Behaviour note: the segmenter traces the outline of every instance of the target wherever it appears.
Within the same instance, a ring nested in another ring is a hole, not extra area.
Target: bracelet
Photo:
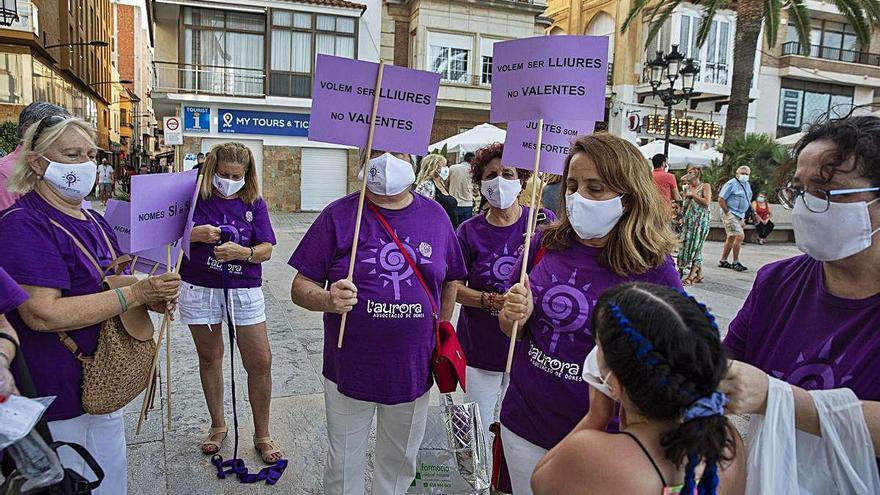
[[[255,250],[253,247],[249,247],[250,251],[250,255],[246,258],[246,262],[251,262],[255,254]]]
[[[482,292],[480,293],[481,305],[481,309],[486,310],[488,310],[486,300],[486,296],[487,296],[486,292]]]
[[[125,297],[121,289],[122,288],[117,288],[114,290],[120,303],[122,310],[123,313],[128,311],[129,307],[129,306]]]

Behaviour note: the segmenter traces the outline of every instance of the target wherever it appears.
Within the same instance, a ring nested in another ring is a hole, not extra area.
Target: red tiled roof
[[[364,4],[353,2],[346,0],[287,0],[293,2],[335,7],[354,9],[358,9],[362,11],[366,11],[367,6]]]

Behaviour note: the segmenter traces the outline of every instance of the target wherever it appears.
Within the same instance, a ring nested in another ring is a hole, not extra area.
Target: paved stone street
[[[141,435],[134,435],[141,399],[129,405],[126,414],[130,494],[183,494],[190,495],[285,493],[290,494],[322,494],[322,468],[326,450],[321,370],[322,360],[322,342],[321,315],[295,307],[290,300],[289,293],[293,270],[285,263],[316,214],[292,214],[272,216],[278,240],[273,259],[264,266],[265,291],[270,340],[274,356],[273,373],[272,434],[284,449],[290,464],[281,481],[274,488],[261,484],[241,485],[234,479],[218,480],[208,458],[199,453],[199,445],[209,425],[198,376],[196,355],[188,330],[177,322],[172,327],[172,389],[173,415],[169,424],[163,410],[152,411]],[[735,315],[752,285],[756,269],[766,263],[796,254],[796,247],[788,245],[745,246],[743,262],[752,269],[744,274],[715,268],[721,247],[720,243],[707,243],[705,251],[707,280],[690,292],[711,306],[723,329]],[[238,386],[241,442],[240,455],[252,470],[262,468],[252,444],[252,428],[246,390],[246,375],[237,358],[236,381]],[[232,455],[233,441],[231,433],[221,453],[227,458]],[[231,399],[227,394],[227,422],[232,425]],[[163,384],[161,405],[165,406],[168,395]],[[164,354],[159,369],[164,376]]]

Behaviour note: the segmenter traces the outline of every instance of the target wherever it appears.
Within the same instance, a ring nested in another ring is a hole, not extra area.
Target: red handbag
[[[436,338],[436,345],[433,351],[431,361],[432,373],[440,393],[453,393],[460,382],[462,391],[466,390],[466,359],[453,325],[447,321],[439,322],[438,309],[431,292],[418,267],[385,218],[374,204],[367,201],[368,206],[397,246],[400,252],[410,266],[426,293],[432,308],[432,315]]]

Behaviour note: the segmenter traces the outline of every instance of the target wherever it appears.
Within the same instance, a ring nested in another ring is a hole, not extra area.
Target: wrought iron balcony
[[[880,67],[880,54],[831,47],[820,45],[809,45],[809,57],[837,61],[867,65],[876,66]],[[782,56],[799,55],[806,56],[802,51],[802,46],[800,42],[795,41],[787,42],[782,45]]]

